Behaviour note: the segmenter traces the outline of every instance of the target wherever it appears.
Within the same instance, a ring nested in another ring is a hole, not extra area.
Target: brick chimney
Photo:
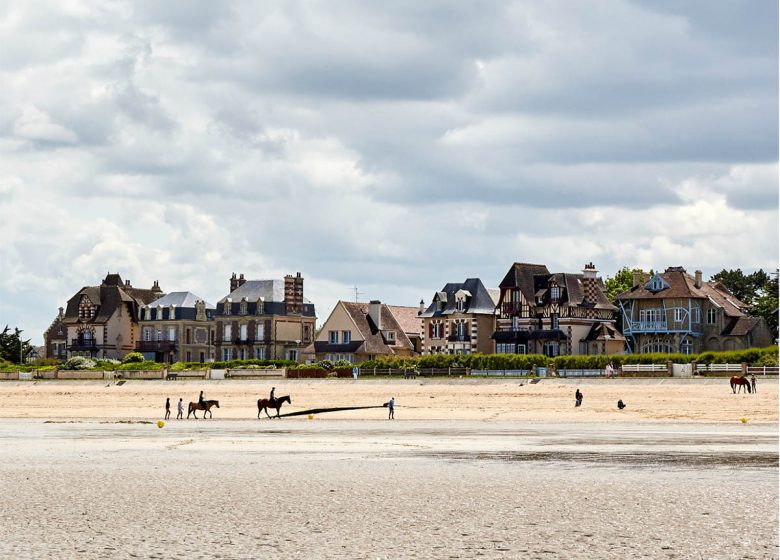
[[[235,272],[231,275],[230,282],[230,291],[231,293],[237,289],[239,285],[237,277]]]
[[[641,284],[643,280],[644,274],[642,271],[638,270],[634,270],[632,274],[633,278],[632,287],[636,287],[640,285]]]
[[[582,281],[584,293],[584,301],[595,304],[597,302],[599,289],[598,285],[597,272],[598,272],[592,262],[590,262],[584,266],[582,271],[583,277]]]
[[[163,294],[163,292],[159,285],[159,284],[158,280],[155,280],[151,289],[152,294],[153,294],[155,299],[156,299],[160,298]],[[128,288],[129,286],[129,280],[128,282]]]
[[[241,273],[238,280],[238,287],[242,286],[246,281],[246,280],[243,273]]]
[[[286,275],[285,278],[284,296],[287,310],[292,313],[302,313],[303,311],[304,292],[303,283],[304,279],[298,271],[295,276],[291,275]]]
[[[421,299],[419,305],[419,310],[418,315],[421,315],[425,310],[425,303],[423,299]]]
[[[695,273],[695,279],[694,286],[698,289],[702,288],[702,271],[700,270],[696,270]]]
[[[379,330],[383,329],[382,328],[381,317],[381,302],[378,300],[371,300],[368,305],[368,315]]]

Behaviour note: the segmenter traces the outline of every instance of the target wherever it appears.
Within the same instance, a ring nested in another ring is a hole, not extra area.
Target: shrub
[[[144,356],[139,352],[131,352],[124,356],[121,362],[123,364],[144,362],[145,360]]]
[[[82,356],[75,356],[66,361],[63,365],[61,369],[68,370],[86,370],[95,369],[97,365],[96,361],[86,357]]]
[[[131,362],[122,364],[116,367],[116,370],[120,370],[124,371],[131,370],[157,370],[162,369],[165,365],[152,361],[143,361],[139,362]]]

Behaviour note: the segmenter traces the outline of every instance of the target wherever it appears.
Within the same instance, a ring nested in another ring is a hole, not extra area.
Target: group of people
[[[183,419],[183,400],[180,396],[177,407],[177,419]],[[171,414],[170,405],[170,398],[166,398],[165,409],[165,419],[168,420]],[[201,398],[203,393],[201,390]]]

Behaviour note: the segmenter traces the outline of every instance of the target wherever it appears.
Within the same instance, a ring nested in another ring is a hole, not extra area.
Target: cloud
[[[143,287],[158,279],[165,290],[192,290],[213,303],[225,295],[232,271],[263,279],[301,270],[322,320],[338,299],[353,299],[355,285],[369,298],[414,306],[446,283],[476,276],[494,287],[516,259],[543,262],[553,271],[576,271],[592,260],[606,276],[624,265],[658,269],[677,264],[713,273],[723,268],[777,267],[778,93],[777,4],[761,0],[729,3],[609,0],[595,4],[520,1],[483,4],[403,1],[378,7],[357,2],[239,2],[224,4],[193,0],[175,7],[149,1],[92,5],[80,2],[11,2],[0,16],[0,33],[8,47],[0,50],[0,236],[0,320],[41,334],[61,304],[81,287],[98,283],[109,269]]]

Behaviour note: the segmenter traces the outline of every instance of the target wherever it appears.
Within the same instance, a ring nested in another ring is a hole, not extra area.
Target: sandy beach
[[[758,395],[733,395],[725,380],[698,382],[670,380],[518,381],[278,381],[275,394],[293,394],[292,411],[318,407],[380,404],[393,395],[397,400],[396,421],[388,421],[383,408],[257,421],[254,401],[271,387],[259,382],[129,382],[119,386],[104,382],[0,383],[0,444],[4,459],[0,464],[0,557],[35,558],[365,558],[778,558],[778,462],[777,381],[760,381]],[[221,402],[213,420],[169,421],[162,430],[156,426],[165,396],[195,400],[200,389]],[[575,386],[586,395],[581,409],[572,407]],[[621,397],[630,407],[619,413],[613,405]]]

